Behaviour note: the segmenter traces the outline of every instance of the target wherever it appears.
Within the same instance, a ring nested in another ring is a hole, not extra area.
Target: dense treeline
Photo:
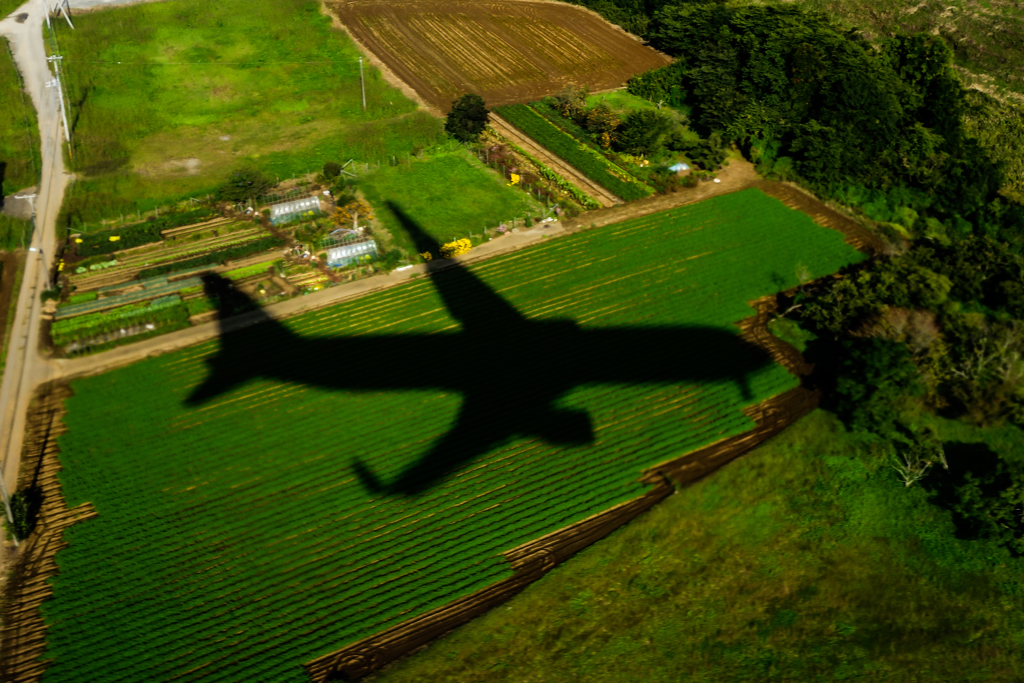
[[[792,7],[729,7],[717,5],[668,6],[656,14],[649,28],[651,43],[679,59],[674,65],[635,78],[629,90],[651,100],[682,101],[691,108],[691,125],[704,135],[714,132],[743,149],[765,175],[802,180],[820,193],[856,207],[897,235],[962,238],[975,233],[1021,243],[1024,208],[999,193],[1004,181],[1006,162],[996,158],[976,139],[967,134],[965,122],[970,107],[966,93],[952,68],[952,52],[939,35],[897,36],[874,47],[853,33],[842,31],[823,18]]]
[[[788,6],[728,6],[716,4],[665,5],[651,15],[643,30],[653,45],[678,59],[671,65],[636,77],[628,85],[632,93],[688,111],[691,126],[703,136],[715,135],[740,148],[765,176],[798,181],[823,196],[855,208],[872,221],[889,246],[886,254],[831,278],[803,286],[782,308],[814,337],[806,353],[816,365],[815,381],[826,390],[826,404],[855,429],[876,434],[893,455],[894,466],[908,485],[921,480],[954,511],[959,527],[1000,539],[1015,552],[1024,553],[1024,467],[997,459],[984,465],[949,462],[927,416],[937,413],[986,426],[1010,421],[1024,426],[1024,115],[1019,107],[964,88],[952,68],[952,52],[940,35],[900,35],[872,44],[816,15]]]

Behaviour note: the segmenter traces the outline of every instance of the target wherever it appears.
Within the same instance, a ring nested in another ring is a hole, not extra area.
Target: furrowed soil
[[[533,101],[570,85],[587,86],[596,91],[618,87],[635,74],[667,64],[670,59],[592,13],[578,7],[549,2],[497,2],[477,3],[424,0],[398,3],[373,0],[327,3],[330,9],[356,39],[426,101],[446,112],[453,101],[466,92],[480,94],[490,106]]]

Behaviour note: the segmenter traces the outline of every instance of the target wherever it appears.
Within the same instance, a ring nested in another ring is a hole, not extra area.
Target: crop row
[[[585,176],[621,198],[628,201],[644,198],[653,194],[653,189],[633,179],[624,179],[615,174],[628,175],[623,171],[615,167],[598,152],[585,145],[563,131],[527,105],[516,104],[494,108],[495,112],[545,148],[576,168]]]
[[[51,337],[55,345],[62,346],[74,341],[85,339],[121,328],[146,323],[158,324],[182,320],[183,309],[180,297],[176,295],[169,295],[148,302],[133,304],[109,310],[57,321],[51,326]]]
[[[161,230],[200,222],[212,215],[210,209],[200,208],[179,213],[168,214],[149,220],[119,228],[90,233],[81,234],[79,238],[83,241],[77,244],[77,254],[83,257],[110,253],[143,245],[162,241]],[[114,242],[109,239],[116,236]]]
[[[232,270],[223,274],[224,277],[230,280],[241,280],[258,274],[262,274],[267,272],[270,266],[270,262],[264,262]]]
[[[139,277],[143,278],[206,265],[212,266],[231,260],[279,247],[285,243],[283,239],[269,236],[252,241],[245,242],[239,245],[208,252],[193,258],[157,266],[143,270],[139,273]]]
[[[567,193],[585,209],[599,209],[601,205],[595,200],[524,150],[509,140],[503,138],[505,144],[518,154],[531,162],[537,169],[540,176],[555,184],[561,190]]]
[[[62,485],[69,506],[91,500],[100,516],[69,528],[52,599],[44,604],[49,682],[155,680],[296,682],[301,678],[300,664],[510,575],[499,553],[641,494],[641,469],[752,427],[742,408],[795,385],[796,380],[777,364],[750,371],[746,390],[733,377],[619,384],[586,380],[560,397],[556,405],[588,414],[596,440],[576,446],[557,446],[529,433],[478,450],[416,497],[365,490],[353,466],[356,460],[384,483],[394,482],[429,453],[457,420],[463,399],[451,386],[447,371],[489,350],[464,347],[457,336],[459,328],[430,280],[421,279],[284,322],[294,335],[307,340],[339,338],[335,347],[324,345],[317,388],[287,380],[290,368],[310,363],[294,340],[261,325],[245,329],[231,346],[253,348],[252,360],[235,358],[246,380],[199,406],[185,400],[205,379],[221,348],[217,340],[74,382],[61,443]],[[595,350],[579,349],[583,366],[596,368],[660,356],[678,367],[743,364],[742,353],[688,341],[688,326],[737,331],[732,323],[752,313],[747,301],[795,284],[797,265],[807,265],[815,276],[829,273],[858,257],[840,238],[757,191],[747,191],[555,240],[475,265],[472,273],[529,319],[567,318],[615,343]],[[536,385],[517,393],[499,384],[481,429],[527,413],[545,379],[539,373]],[[531,372],[560,338],[519,337],[511,330],[501,344],[536,351],[516,371]],[[471,286],[455,292],[461,317],[487,316],[494,300]],[[349,391],[347,385],[395,377],[395,390]],[[658,330],[676,330],[671,349],[656,348]],[[406,334],[416,353],[397,354],[392,340]],[[348,340],[368,342],[356,357],[349,352]],[[121,637],[111,640],[103,624],[118,623]],[[455,287],[458,274],[436,274]],[[405,383],[424,386],[411,392],[398,390]]]

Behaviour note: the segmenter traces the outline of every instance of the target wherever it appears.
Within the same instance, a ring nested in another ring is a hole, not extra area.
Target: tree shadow
[[[372,392],[429,389],[460,393],[464,399],[454,424],[428,451],[390,482],[383,482],[367,464],[357,459],[350,466],[368,492],[414,496],[438,484],[476,458],[512,439],[535,436],[560,446],[581,446],[595,441],[594,425],[586,412],[559,406],[558,401],[574,388],[593,384],[677,384],[734,382],[745,399],[752,402],[750,375],[774,362],[763,349],[742,339],[737,332],[705,326],[580,328],[572,319],[528,319],[459,262],[437,259],[428,263],[427,274],[449,313],[461,325],[459,331],[424,334],[363,334],[347,337],[299,337],[274,320],[228,281],[214,274],[203,276],[205,290],[218,306],[221,329],[221,352],[208,360],[210,375],[186,400],[187,405],[201,405],[231,389],[259,377],[347,392]],[[395,204],[388,205],[420,252],[439,253],[440,245]],[[331,359],[345,359],[344,370],[330,371]]]
[[[931,495],[931,502],[951,512],[956,531],[955,537],[962,540],[976,540],[987,535],[988,524],[983,515],[983,509],[988,501],[996,500],[1013,485],[1013,477],[1002,458],[983,443],[948,442],[943,445],[949,469],[944,471],[936,466],[922,482]]]

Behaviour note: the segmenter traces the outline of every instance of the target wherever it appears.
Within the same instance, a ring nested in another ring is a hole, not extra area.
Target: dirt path
[[[553,155],[499,116],[490,113],[490,125],[496,132],[510,141],[550,168],[582,191],[596,200],[604,207],[610,207],[622,203],[622,200],[584,176],[576,169],[561,159]]]
[[[33,236],[18,297],[0,392],[0,471],[8,491],[13,490],[17,481],[28,406],[36,387],[50,378],[53,367],[38,355],[42,309],[41,294],[46,287],[48,271],[56,250],[56,220],[62,201],[68,178],[64,171],[61,146],[62,140],[56,90],[46,87],[52,78],[43,43],[43,17],[39,2],[30,2],[17,9],[13,15],[27,14],[22,23],[10,17],[0,22],[0,33],[9,40],[12,54],[37,113],[40,132],[42,167],[35,208],[37,229]]]
[[[677,192],[665,195],[655,195],[611,208],[583,212],[575,218],[563,221],[567,230],[572,231],[593,227],[599,227],[613,223],[662,211],[706,199],[713,196],[734,192],[755,186],[759,178],[752,164],[741,158],[733,158],[725,168],[717,174],[719,182],[703,182],[692,188],[684,188]]]

